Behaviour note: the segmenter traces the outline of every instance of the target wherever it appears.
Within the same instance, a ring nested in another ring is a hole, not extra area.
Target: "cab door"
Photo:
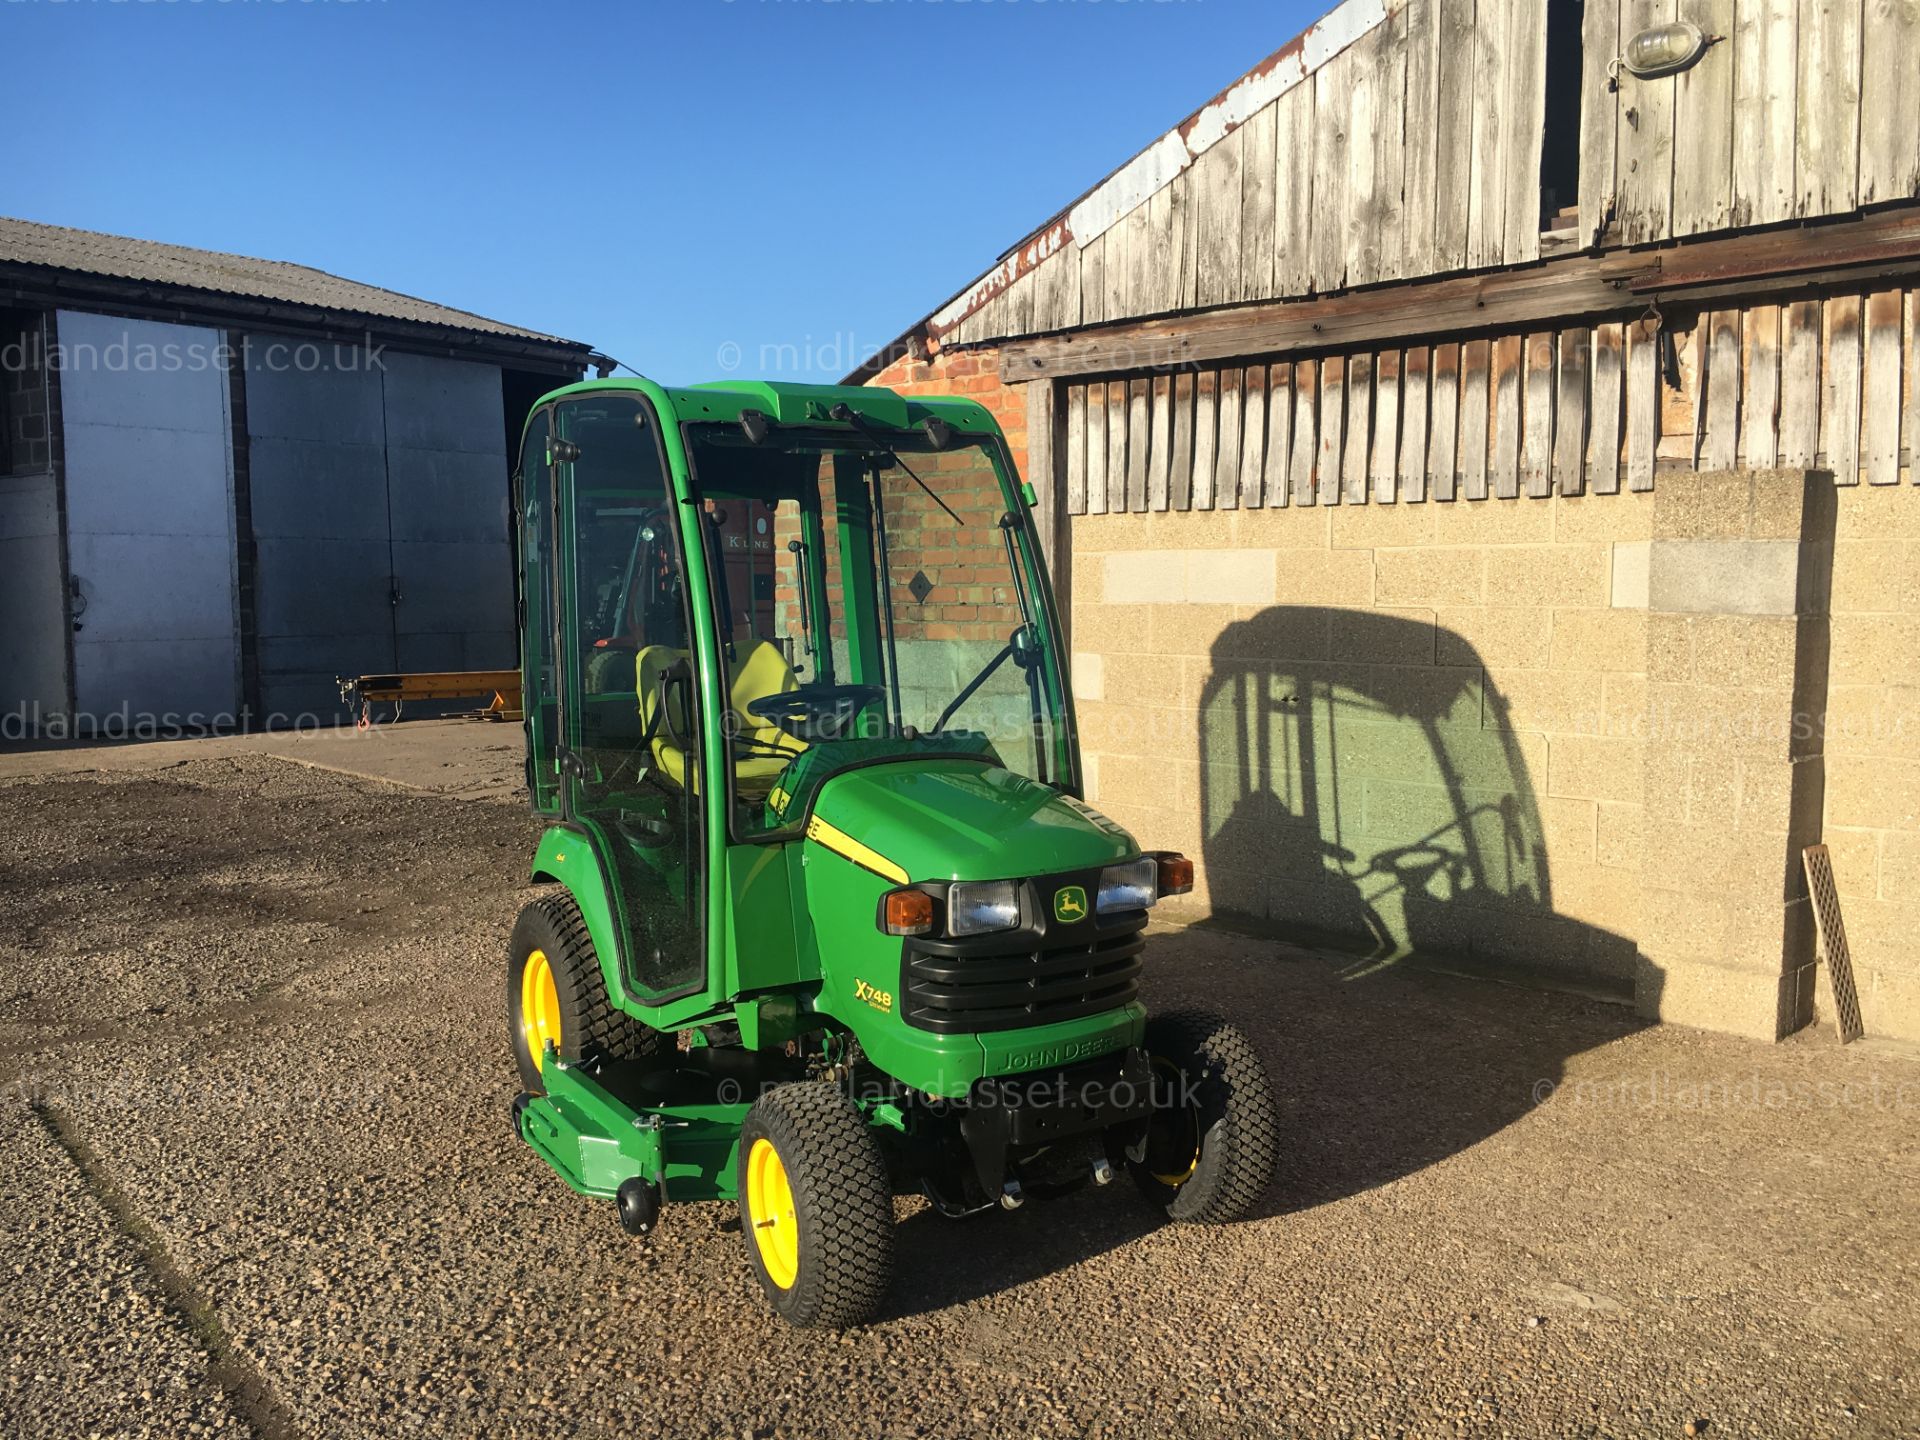
[[[695,678],[692,619],[679,523],[657,416],[641,394],[607,390],[563,400],[553,407],[553,454],[559,524],[557,667],[561,673],[561,778],[568,818],[591,836],[622,919],[620,969],[634,998],[656,1004],[703,989],[709,976],[704,928],[707,836],[700,695]]]
[[[556,630],[554,603],[556,593],[555,566],[554,486],[549,463],[552,411],[541,408],[527,422],[520,463],[513,481],[513,501],[519,524],[519,591],[517,596],[521,654],[523,724],[526,743],[526,777],[534,808],[544,814],[558,814],[560,804],[556,748],[558,741],[558,689],[553,664]]]

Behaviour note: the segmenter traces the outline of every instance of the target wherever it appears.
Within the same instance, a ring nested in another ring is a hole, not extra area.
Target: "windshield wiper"
[[[998,652],[988,663],[954,698],[945,708],[927,733],[932,736],[940,734],[949,720],[999,669],[1015,653],[1014,644],[1010,643]]]
[[[964,527],[965,523],[917,474],[897,453],[888,447],[885,438],[878,432],[869,427],[846,402],[839,402],[829,412],[830,418],[848,424],[864,436],[888,451],[894,460],[915,482],[932,499],[959,525]]]

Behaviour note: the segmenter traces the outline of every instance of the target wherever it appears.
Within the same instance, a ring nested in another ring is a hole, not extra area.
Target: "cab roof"
[[[608,378],[585,381],[549,393],[540,403],[563,397],[595,392],[640,391],[678,423],[735,422],[745,410],[759,411],[780,425],[836,425],[830,412],[842,402],[875,428],[900,430],[915,427],[929,417],[938,417],[957,430],[996,435],[999,429],[988,410],[976,401],[959,397],[908,396],[885,387],[806,384],[774,381],[725,380],[680,387],[663,386],[642,378]]]

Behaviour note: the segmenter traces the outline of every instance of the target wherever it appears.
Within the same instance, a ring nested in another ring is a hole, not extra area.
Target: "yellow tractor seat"
[[[655,770],[677,786],[685,786],[686,754],[681,742],[693,739],[684,686],[673,691],[673,711],[669,714],[661,713],[670,700],[665,676],[675,665],[690,664],[687,651],[663,645],[647,645],[635,655],[635,687],[642,724],[652,735],[651,748]]]
[[[778,646],[767,640],[754,640],[739,647],[729,666],[729,712],[726,731],[733,739],[735,783],[741,790],[769,791],[792,757],[807,748],[806,742],[789,735],[778,726],[751,714],[746,707],[758,698],[798,690],[798,681]],[[647,646],[635,658],[636,690],[642,723],[655,733],[651,745],[656,769],[674,784],[685,787],[687,760],[682,742],[692,743],[693,734],[682,691],[675,690],[674,711],[655,720],[661,706],[668,703],[664,677],[672,667],[689,659],[686,651],[666,646]],[[784,752],[787,758],[768,753],[769,749]]]

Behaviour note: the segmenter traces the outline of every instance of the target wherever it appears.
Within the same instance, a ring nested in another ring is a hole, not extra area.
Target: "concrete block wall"
[[[1184,849],[1200,860],[1197,892],[1176,908],[1195,917],[1221,911],[1343,944],[1365,965],[1428,949],[1583,978],[1624,995],[1634,986],[1643,803],[1646,613],[1613,607],[1615,551],[1652,534],[1649,496],[1494,505],[1406,505],[1087,517],[1074,523],[1074,673],[1092,800],[1150,844]]]
[[[1675,478],[1654,497],[1652,537],[1630,587],[1615,594],[1616,603],[1646,605],[1648,688],[1644,725],[1645,859],[1638,1001],[1648,1015],[1769,1039],[1789,1034],[1812,1018],[1815,942],[1800,853],[1820,838],[1834,486],[1824,474],[1739,471]]]
[[[1823,837],[1831,851],[1868,1031],[1920,1040],[1920,799],[1920,489],[1852,488],[1838,492],[1831,610],[1831,669],[1825,728],[1826,778]]]
[[[1200,860],[1200,885],[1177,911],[1245,917],[1284,933],[1333,941],[1364,967],[1427,950],[1567,977],[1633,996],[1648,1016],[1770,1040],[1793,1031],[1826,1005],[1799,852],[1822,838],[1833,848],[1869,1032],[1920,1040],[1920,973],[1908,942],[1920,920],[1920,654],[1910,639],[1920,606],[1920,492],[1835,486],[1826,474],[1739,471],[1666,477],[1655,493],[1503,503],[1082,517],[1073,524],[1074,673],[1092,800],[1151,844],[1183,848]]]
[[[50,400],[46,379],[47,352],[42,317],[18,312],[0,312],[0,419],[4,419],[5,433],[0,435],[0,474],[31,475],[51,473],[53,436],[50,420]]]

